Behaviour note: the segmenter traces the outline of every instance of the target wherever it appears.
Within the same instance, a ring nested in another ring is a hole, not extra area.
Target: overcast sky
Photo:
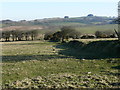
[[[19,20],[30,20],[46,18],[59,17],[63,17],[67,15],[67,16],[72,17],[78,17],[85,16],[89,14],[93,14],[97,16],[117,16],[117,5],[119,0],[2,0],[1,2],[1,6],[2,12],[0,12],[0,13],[2,16],[0,19],[4,19]]]

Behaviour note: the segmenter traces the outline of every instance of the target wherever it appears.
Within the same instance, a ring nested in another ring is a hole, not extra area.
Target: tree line
[[[116,36],[114,32],[108,31],[103,31],[105,32],[101,31],[96,31],[95,34],[88,34],[82,35],[81,32],[77,31],[75,28],[68,26],[63,26],[60,31],[54,32],[47,32],[44,37],[45,40],[58,41],[64,42],[65,41],[69,39],[69,38],[76,39],[86,39],[101,38],[115,38]]]
[[[45,34],[42,38],[45,40],[55,41],[57,42],[61,41],[59,42],[64,42],[71,38],[74,39],[86,39],[101,38],[115,38],[116,36],[117,35],[113,32],[107,31],[102,32],[104,31],[96,31],[95,34],[88,34],[82,35],[81,32],[78,31],[74,28],[70,26],[64,26],[59,30],[61,31],[52,32],[52,31],[45,33]],[[37,30],[4,30],[2,31],[1,32],[0,39],[2,39],[4,41],[18,41],[27,40],[25,41],[29,40],[33,40],[37,39],[38,35],[39,35],[39,31]]]
[[[29,40],[35,40],[38,35],[38,30],[2,30],[4,31],[0,31],[0,32],[2,35],[1,34],[0,39],[4,40],[5,41],[16,41]]]

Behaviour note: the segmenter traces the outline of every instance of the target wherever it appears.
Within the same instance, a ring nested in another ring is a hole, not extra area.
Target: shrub
[[[47,40],[58,41],[64,42],[65,40],[65,42],[70,38],[76,39],[80,38],[81,33],[77,31],[72,27],[68,26],[63,26],[61,29],[61,31],[58,31],[54,33],[50,32],[45,34],[45,38],[43,39]]]
[[[110,31],[106,31],[102,32],[100,31],[96,31],[95,34],[96,38],[115,38],[115,34],[114,33]]]
[[[94,39],[95,37],[95,35],[85,35],[81,36],[81,39]]]

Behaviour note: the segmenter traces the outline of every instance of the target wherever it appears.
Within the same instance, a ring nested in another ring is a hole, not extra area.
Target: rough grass
[[[111,24],[113,25],[88,25],[81,27],[79,27],[75,28],[83,34],[93,34],[97,31],[104,31],[102,32],[107,31],[114,32],[114,29],[117,29],[117,25],[115,24]]]
[[[102,87],[119,87],[118,76],[120,73],[118,73],[119,68],[118,61],[120,60],[119,58],[99,59],[78,59],[70,55],[66,55],[65,53],[69,53],[66,49],[66,46],[62,45],[58,43],[43,41],[21,41],[19,42],[2,42],[3,46],[3,59],[2,68],[3,66],[2,75],[2,87],[5,88],[9,88],[7,87],[14,88],[42,88],[54,88],[52,87],[59,88],[66,88],[71,87],[82,88]],[[98,78],[98,84],[92,83],[93,82],[92,78],[88,78],[89,74],[90,76],[91,77]],[[36,84],[33,79],[38,78],[36,77],[41,77],[38,81],[40,81],[40,82]],[[70,75],[73,79],[67,79],[66,74]],[[88,79],[83,80],[83,78],[81,80],[77,77],[86,77]],[[108,82],[110,83],[104,84],[107,82],[104,78],[104,76],[108,78]],[[70,53],[78,53],[79,52],[73,50],[74,51]],[[103,81],[101,85],[99,81],[103,80]],[[88,87],[85,85],[89,81]],[[62,53],[59,52],[63,51],[66,52],[61,54]],[[17,85],[16,82],[21,82]],[[76,84],[72,84],[72,82],[75,83],[76,81]],[[34,83],[29,85],[28,87],[29,83]],[[41,78],[44,80],[42,81],[41,82]],[[57,81],[56,79],[61,79]],[[55,46],[59,46],[59,48],[57,47]],[[96,77],[93,76],[96,75]],[[62,77],[65,76],[65,78]],[[25,83],[29,82],[28,83],[28,84]],[[39,84],[39,83],[41,83],[43,84]]]
[[[57,26],[56,27],[49,29],[51,28],[44,30],[44,32],[51,31],[59,31],[60,29],[60,27],[65,26],[71,26],[75,27],[75,29],[83,34],[95,34],[96,31],[100,31],[105,32],[106,31],[110,32],[115,33],[114,30],[115,28],[117,30],[118,27],[117,24],[113,24],[103,25],[87,25],[79,23],[67,23],[63,22],[65,23],[53,23],[53,26]]]
[[[59,31],[62,26],[70,26],[75,27],[75,29],[79,31],[83,34],[93,34],[97,31],[105,31],[114,32],[114,29],[118,30],[116,29],[118,28],[117,24],[113,24],[103,25],[88,25],[81,23],[80,23],[68,22],[70,23],[66,22],[68,23],[65,22],[61,23],[51,23],[51,26],[53,27],[46,29],[48,28],[43,28],[43,30],[41,26],[34,25],[30,27],[29,25],[29,29],[26,25],[26,27],[24,26],[16,26],[6,27],[3,29],[7,29],[6,30],[18,28],[19,29],[20,27],[21,30],[26,29],[24,30],[28,29],[26,30],[32,29],[36,29],[34,28],[39,29],[41,30],[39,30],[40,32],[38,33],[42,33],[42,34],[49,31]],[[4,27],[4,23],[3,26]],[[1,28],[1,24],[0,26]]]
[[[75,40],[71,41],[67,43],[66,44],[65,42],[64,47],[61,46],[63,46],[64,45],[61,45],[55,46],[58,48],[64,48],[64,49],[65,50],[62,50],[58,53],[65,55],[72,56],[76,58],[83,59],[83,58],[86,59],[98,59],[113,58],[120,58],[120,42],[117,40],[102,40],[96,41],[98,40],[94,41],[87,41],[83,40],[77,41],[79,40]],[[66,47],[65,49],[65,47],[65,45]]]

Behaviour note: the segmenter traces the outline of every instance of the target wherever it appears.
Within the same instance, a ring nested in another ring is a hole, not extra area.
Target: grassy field
[[[89,25],[77,28],[75,28],[79,31],[84,34],[93,34],[97,31],[109,31],[114,32],[114,29],[117,29],[117,25],[115,24],[111,24],[107,25],[92,25],[94,26],[90,25],[89,27]]]
[[[69,51],[66,47],[66,45],[58,43],[53,42],[41,41],[18,41],[16,42],[1,42],[3,50],[2,55],[3,55],[2,68],[2,87],[5,88],[43,88],[93,88],[101,88],[105,87],[112,88],[117,88],[119,85],[118,80],[118,76],[120,73],[118,73],[119,67],[118,62],[120,58],[116,58],[92,59],[80,59],[65,53],[69,53],[73,54],[78,53],[80,52],[72,48],[71,47]],[[83,40],[83,42],[89,42],[84,40]]]
[[[96,31],[103,31],[104,32],[105,31],[114,32],[115,34],[114,29],[118,30],[117,29],[117,26],[118,28],[117,24],[113,24],[103,25],[87,25],[79,23],[53,23],[53,26],[57,26],[53,28],[49,28],[47,31],[47,29],[43,30],[43,33],[49,31],[60,31],[60,27],[65,26],[71,26],[75,27],[76,30],[81,32],[83,34],[95,34]]]
[[[62,30],[60,28],[63,26],[70,26],[75,27],[76,30],[81,32],[83,34],[95,34],[96,31],[105,31],[114,32],[115,34],[114,29],[118,30],[117,29],[117,26],[118,28],[117,24],[113,24],[103,25],[89,25],[81,23],[76,23],[72,22],[68,23],[67,21],[67,23],[65,22],[63,23],[51,23],[51,24],[50,28],[45,28],[38,30],[40,31],[38,32],[43,34],[49,31],[58,31]],[[26,30],[26,28],[28,29],[31,28],[36,28],[36,29],[41,27],[37,25],[36,25],[34,25],[30,27],[30,25],[29,28],[28,27],[27,25],[27,27],[24,26],[12,26],[11,29],[15,29],[15,27],[19,27],[17,28],[22,27],[24,27],[21,29],[25,30],[24,29]],[[8,28],[8,31],[10,27],[6,27],[6,31]],[[1,24],[0,26],[1,28]]]

